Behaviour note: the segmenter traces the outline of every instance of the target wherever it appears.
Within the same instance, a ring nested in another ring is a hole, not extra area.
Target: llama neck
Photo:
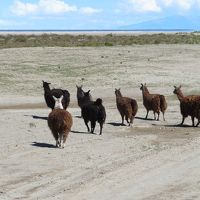
[[[147,88],[146,88],[142,90],[143,98],[149,95],[149,92]]]
[[[182,92],[180,90],[177,94],[177,96],[180,102],[181,101],[184,99],[184,96]]]
[[[116,102],[118,103],[122,101],[123,97],[118,95],[116,97]]]
[[[49,86],[45,86],[44,89],[45,92],[49,92],[50,91],[50,87]]]
[[[57,103],[59,104],[55,103],[54,109],[63,109],[63,107],[62,103]]]

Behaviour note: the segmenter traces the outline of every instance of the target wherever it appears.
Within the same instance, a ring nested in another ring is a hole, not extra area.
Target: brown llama
[[[191,116],[192,124],[192,126],[195,126],[194,119],[197,118],[198,120],[198,122],[196,126],[200,125],[199,124],[200,114],[199,116],[200,100],[200,96],[198,95],[194,95],[184,96],[181,90],[181,85],[178,87],[174,86],[175,89],[174,89],[173,93],[176,94],[178,99],[179,99],[180,103],[180,109],[182,117],[182,121],[181,124],[182,126],[184,122],[186,117]]]
[[[55,101],[55,107],[50,113],[48,117],[48,125],[56,141],[56,146],[63,149],[66,141],[66,139],[71,129],[73,122],[71,114],[67,111],[63,109],[62,102],[63,96],[57,99],[53,96]]]
[[[156,94],[150,94],[147,88],[146,83],[144,84],[145,85],[141,84],[140,90],[142,90],[143,100],[143,104],[147,111],[147,113],[145,119],[147,119],[149,111],[151,111],[152,110],[154,114],[154,120],[156,120],[156,112],[158,116],[157,118],[157,121],[159,121],[160,110],[161,111],[163,115],[163,119],[165,122],[165,118],[164,115],[167,108],[167,103],[165,98],[164,95]]]
[[[124,125],[124,116],[129,126],[134,123],[133,122],[133,121],[138,110],[138,105],[136,100],[134,99],[129,98],[127,97],[123,97],[120,91],[120,89],[115,89],[116,101],[116,103],[117,107],[122,119],[122,125]]]

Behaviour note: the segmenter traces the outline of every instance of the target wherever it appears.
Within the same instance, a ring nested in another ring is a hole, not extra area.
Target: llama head
[[[76,85],[77,91],[77,97],[81,97],[80,98],[84,96],[84,92],[82,88],[83,86],[82,85],[80,86]]]
[[[103,102],[101,98],[97,98],[95,102],[96,105],[98,106],[102,105]]]
[[[84,96],[86,97],[90,97],[90,90],[86,91],[88,92],[84,92]]]
[[[62,101],[63,97],[63,95],[59,98],[57,98],[53,96],[54,101],[55,99],[55,104],[54,109],[63,109]]]
[[[179,87],[174,86],[174,88],[175,88],[173,92],[174,94],[178,94],[182,93],[181,90],[181,86],[182,88],[181,84]]]
[[[82,88],[83,86],[82,85],[80,86],[76,85],[77,89],[77,93],[82,94],[83,92]]]
[[[122,95],[120,89],[121,88],[117,89],[115,87],[115,93],[116,97],[121,97]]]
[[[144,84],[141,83],[141,85],[140,90],[144,91],[147,90],[147,86],[146,83]]]
[[[80,86],[76,85],[77,89],[82,89],[83,85]]]
[[[43,88],[49,88],[49,86],[51,83],[46,82],[42,80],[43,84]]]

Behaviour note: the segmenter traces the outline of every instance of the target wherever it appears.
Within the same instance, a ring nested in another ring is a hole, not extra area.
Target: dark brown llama
[[[182,121],[181,124],[182,126],[184,122],[186,117],[191,116],[192,124],[192,126],[196,126],[195,125],[194,119],[197,118],[198,120],[199,121],[200,117],[199,113],[200,103],[200,96],[198,95],[194,95],[184,96],[181,90],[181,85],[178,87],[174,86],[175,89],[174,89],[173,93],[176,94],[178,99],[179,99],[180,103],[180,109],[182,117]],[[199,122],[198,121],[197,126],[199,125]]]
[[[146,83],[144,84],[145,85],[141,84],[140,90],[142,90],[143,100],[143,104],[147,111],[147,113],[145,119],[147,119],[149,111],[151,111],[152,110],[154,114],[154,120],[156,120],[156,112],[158,116],[157,118],[157,121],[159,121],[160,110],[163,114],[163,119],[165,122],[165,118],[164,115],[167,108],[167,103],[165,98],[164,95],[156,94],[150,94],[147,88]]]
[[[133,121],[138,110],[138,105],[136,100],[134,99],[129,98],[127,97],[123,97],[120,91],[120,89],[115,89],[116,101],[116,103],[117,107],[122,119],[122,126],[124,123],[124,116],[129,126],[134,123],[133,122]]]

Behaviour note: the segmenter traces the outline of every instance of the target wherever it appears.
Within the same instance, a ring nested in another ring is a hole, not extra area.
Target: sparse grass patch
[[[134,45],[157,44],[200,44],[200,35],[196,33],[179,33],[173,34],[167,33],[169,34],[161,33],[156,34],[124,35],[117,35],[112,34],[100,35],[83,35],[85,34],[76,35],[62,34],[64,35],[53,34],[31,35],[12,35],[0,36],[0,48],[9,48],[14,47],[12,48],[25,47],[53,47],[57,46],[64,47],[91,46],[89,47],[102,46],[113,46],[122,45],[120,46],[129,45]]]

